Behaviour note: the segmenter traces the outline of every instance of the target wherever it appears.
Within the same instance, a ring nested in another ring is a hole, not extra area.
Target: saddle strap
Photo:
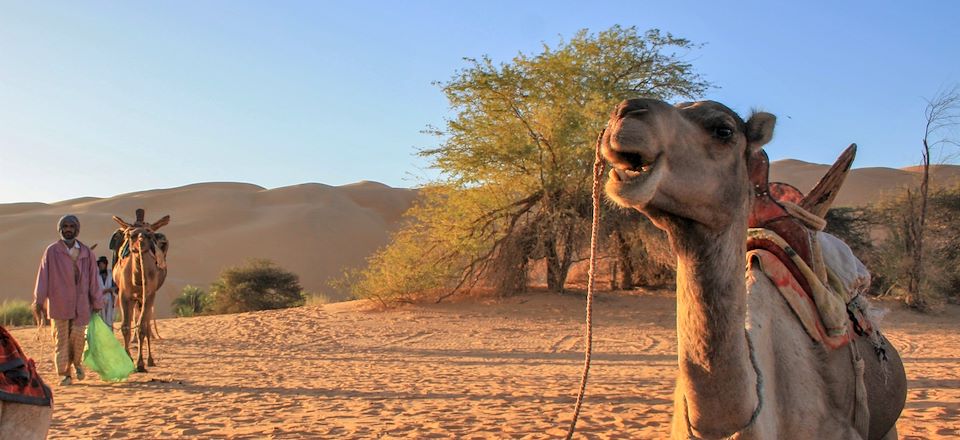
[[[849,342],[851,332],[830,332],[825,327],[817,306],[809,295],[805,293],[797,280],[775,254],[763,249],[755,249],[747,252],[746,256],[748,269],[747,274],[747,283],[756,281],[751,279],[753,272],[749,270],[755,264],[759,265],[760,270],[776,287],[795,315],[810,338],[815,341],[823,344],[832,349],[841,348]],[[849,326],[848,320],[845,326]]]
[[[823,324],[830,336],[840,336],[846,334],[849,324],[846,308],[846,301],[824,284],[818,273],[807,264],[789,245],[786,241],[774,232],[766,229],[750,228],[748,232],[748,237],[772,241],[785,250],[790,259],[800,271],[810,288],[804,292],[812,298],[816,306]]]

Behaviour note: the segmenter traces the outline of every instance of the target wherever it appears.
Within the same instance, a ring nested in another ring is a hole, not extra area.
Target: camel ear
[[[166,225],[170,222],[170,216],[166,215],[153,224],[151,224],[150,229],[154,231],[155,231],[162,227]]]
[[[123,229],[127,229],[131,227],[132,226],[120,218],[116,216],[112,216],[113,220],[119,224]]]
[[[856,144],[851,144],[838,158],[834,164],[821,179],[817,184],[799,204],[803,208],[817,216],[824,217],[830,208],[846,177],[855,157],[857,148]]]
[[[752,152],[758,150],[766,144],[772,139],[774,127],[776,122],[776,117],[772,114],[764,112],[757,112],[752,114],[746,125],[746,132],[745,134],[749,150]]]

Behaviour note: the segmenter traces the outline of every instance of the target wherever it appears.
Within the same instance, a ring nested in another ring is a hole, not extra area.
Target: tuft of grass
[[[0,324],[9,327],[33,325],[33,314],[31,304],[28,302],[20,300],[4,300],[0,305]]]

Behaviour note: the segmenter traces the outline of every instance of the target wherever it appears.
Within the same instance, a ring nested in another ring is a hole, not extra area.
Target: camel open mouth
[[[624,183],[629,183],[646,176],[650,176],[659,163],[660,155],[658,155],[651,160],[645,160],[642,155],[636,153],[618,152],[611,152],[610,156],[615,157],[607,157],[612,166],[609,176],[611,180]]]
[[[665,175],[666,166],[663,162],[662,153],[654,156],[640,154],[636,152],[616,151],[607,145],[604,151],[604,156],[611,165],[609,176],[606,186],[606,191],[613,201],[622,206],[640,209],[647,206],[651,201],[656,193]]]

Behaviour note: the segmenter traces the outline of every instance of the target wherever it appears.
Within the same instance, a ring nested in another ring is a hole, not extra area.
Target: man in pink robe
[[[68,385],[72,382],[70,369],[73,365],[78,381],[85,377],[81,364],[85,338],[85,330],[92,313],[99,310],[103,307],[102,293],[97,279],[98,271],[95,257],[88,247],[75,238],[79,235],[80,226],[79,221],[75,215],[66,215],[57,223],[61,239],[48,246],[41,258],[34,295],[34,306],[42,312],[46,311],[49,318],[53,321],[55,345],[55,363],[62,385]]]

